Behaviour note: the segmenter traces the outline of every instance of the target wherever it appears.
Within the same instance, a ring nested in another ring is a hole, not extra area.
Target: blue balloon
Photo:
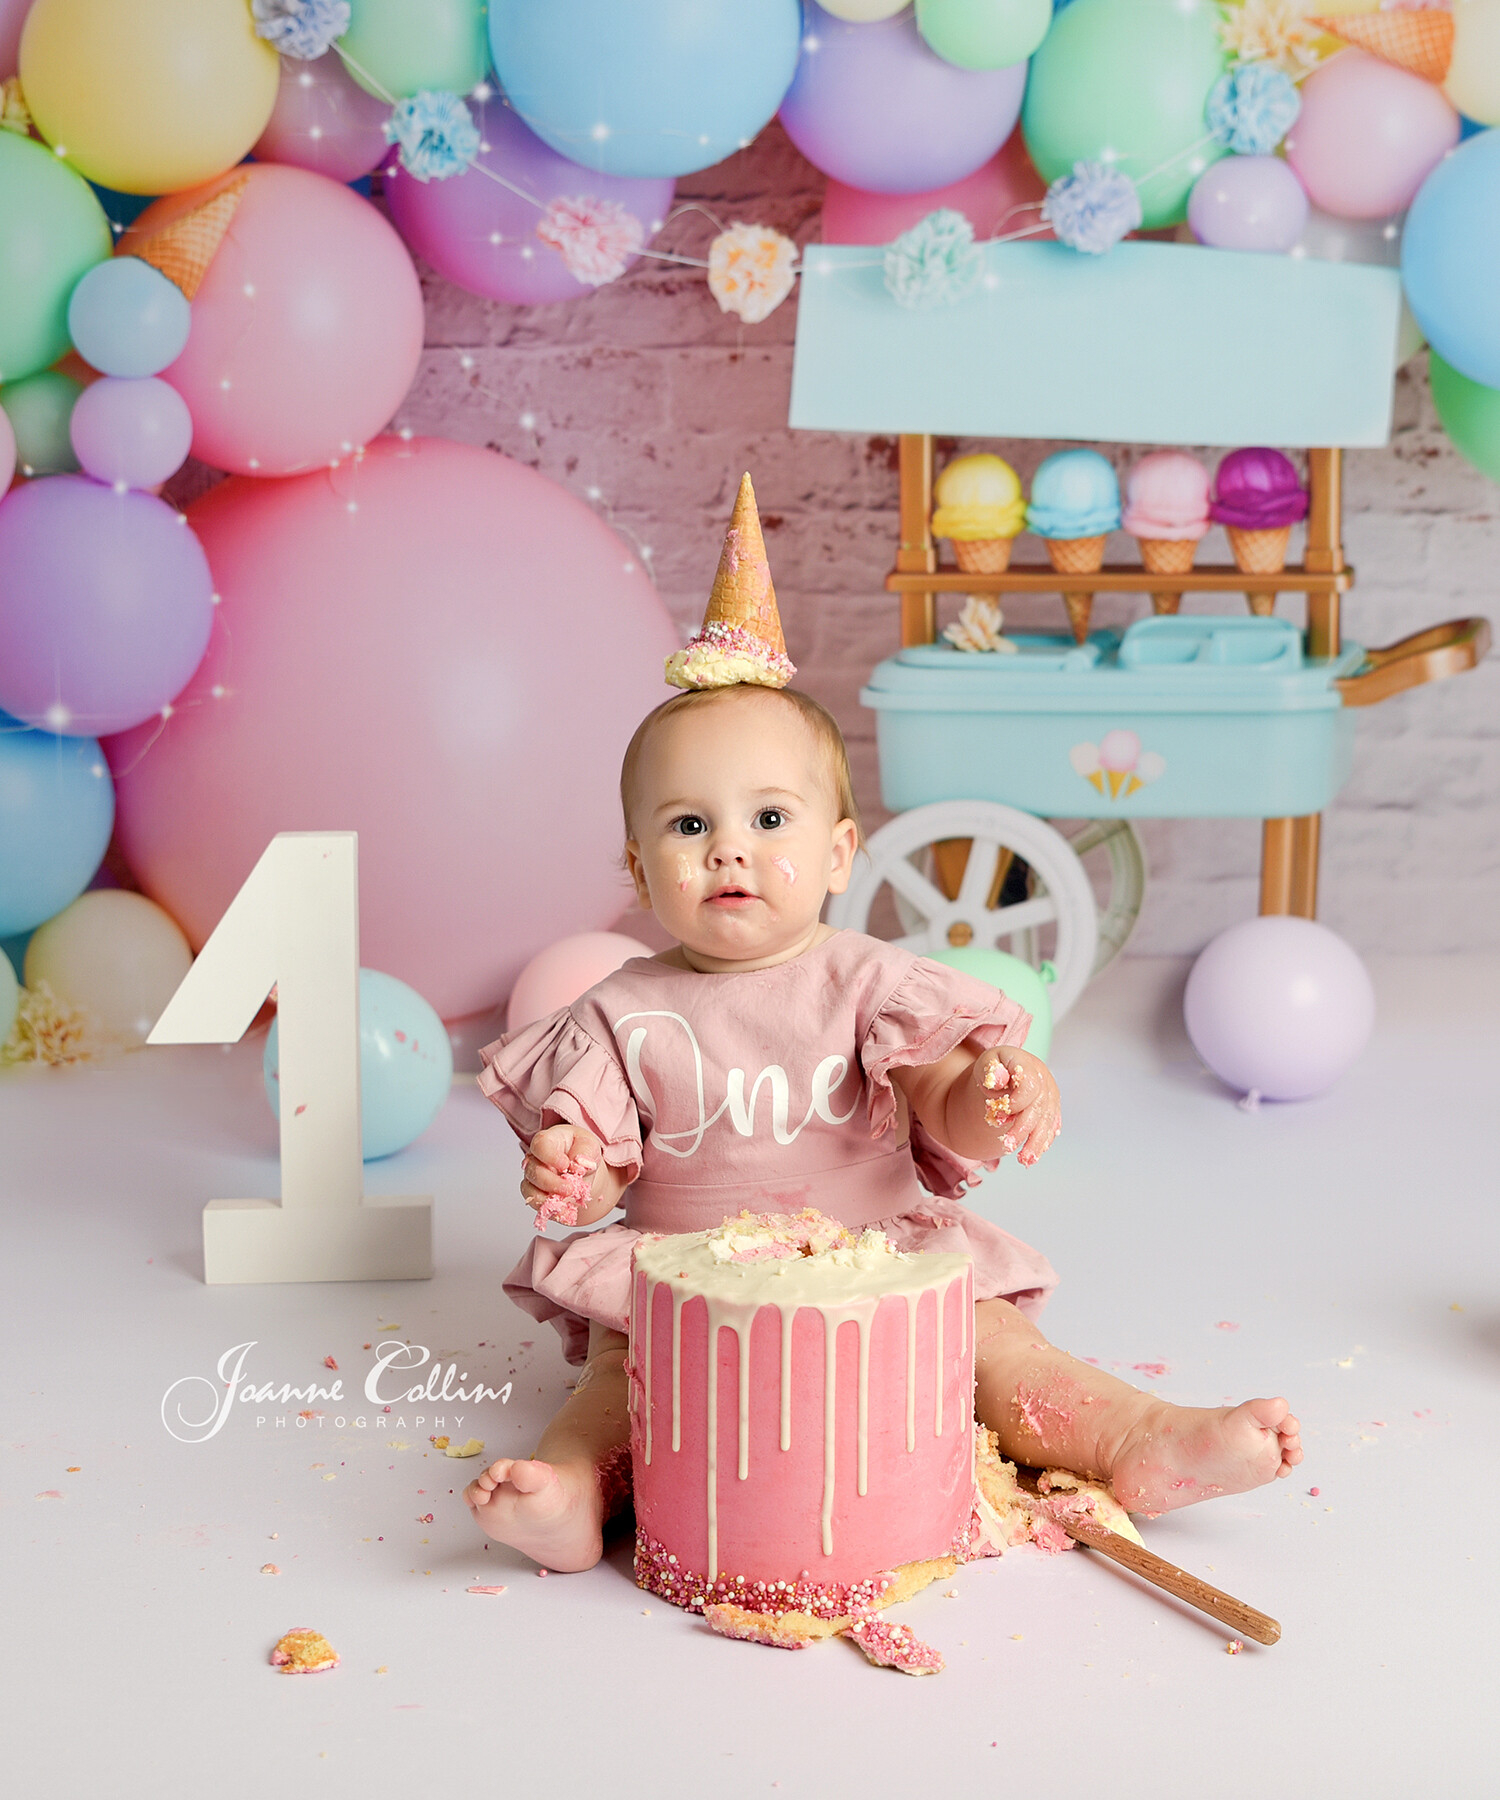
[[[87,888],[108,847],[116,809],[113,781],[97,740],[58,736],[28,727],[0,712],[0,938],[26,933],[63,910]]]
[[[1466,140],[1434,169],[1419,191],[1408,214],[1402,237],[1402,276],[1408,303],[1430,345],[1452,368],[1485,387],[1500,388],[1500,192],[1500,130],[1490,128]]]
[[[187,343],[191,321],[191,306],[182,291],[156,268],[137,257],[123,256],[97,263],[76,283],[68,308],[69,333],[80,356],[95,369],[112,376],[139,377],[155,375],[175,361]]]
[[[410,986],[389,975],[364,968],[359,969],[360,1079],[363,1160],[368,1161],[390,1155],[411,1143],[432,1122],[450,1092],[453,1068],[451,1043],[444,1025],[430,1004]],[[273,1021],[263,1054],[263,1075],[266,1094],[274,1115],[280,1117],[278,1024]]]
[[[535,133],[562,156],[603,173],[633,177],[675,176],[705,168],[746,146],[775,114],[792,80],[799,54],[802,16],[799,0],[657,0],[625,6],[614,0],[489,0],[489,29],[496,73],[509,103]]]

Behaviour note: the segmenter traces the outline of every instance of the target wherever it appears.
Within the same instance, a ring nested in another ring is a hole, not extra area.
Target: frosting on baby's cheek
[[[676,865],[679,891],[686,891],[692,884],[694,876],[693,866],[685,853],[679,852],[676,859]]]
[[[779,855],[771,858],[772,866],[775,867],[789,885],[795,882],[797,875],[797,869],[787,857]]]

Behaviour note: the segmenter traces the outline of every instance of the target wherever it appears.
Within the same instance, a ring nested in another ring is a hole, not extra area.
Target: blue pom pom
[[[311,60],[324,54],[336,40],[348,31],[351,21],[350,0],[251,0],[255,33],[266,40],[281,54],[301,60]]]
[[[1059,178],[1049,186],[1042,208],[1042,217],[1052,225],[1058,240],[1078,251],[1101,255],[1142,224],[1143,214],[1136,185],[1120,170],[1098,162],[1079,161],[1070,175]]]
[[[964,215],[952,209],[937,209],[898,237],[887,247],[884,262],[884,283],[898,304],[910,308],[926,308],[959,300],[975,286],[983,266],[983,251],[974,242],[972,225]]]
[[[472,163],[480,148],[480,133],[464,100],[453,92],[427,90],[399,101],[384,128],[387,139],[399,145],[402,166],[418,180],[445,179],[465,171]]]
[[[1266,156],[1275,149],[1297,118],[1302,103],[1295,85],[1285,72],[1270,62],[1259,61],[1240,64],[1217,80],[1206,102],[1206,122],[1215,140],[1239,155]]]

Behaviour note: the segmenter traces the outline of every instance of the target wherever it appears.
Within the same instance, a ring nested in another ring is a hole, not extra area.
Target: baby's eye
[[[684,815],[673,821],[671,828],[673,832],[683,835],[700,835],[707,830],[706,822],[699,815]]]
[[[777,830],[786,824],[786,816],[782,810],[774,807],[769,807],[761,810],[757,817],[757,825],[763,830]]]

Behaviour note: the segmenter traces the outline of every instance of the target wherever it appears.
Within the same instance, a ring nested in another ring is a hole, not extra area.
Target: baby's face
[[[857,841],[853,821],[837,819],[833,786],[818,745],[800,717],[771,693],[748,688],[725,701],[665,719],[644,746],[630,809],[633,835],[625,849],[640,898],[687,950],[710,962],[759,962],[797,954],[815,934],[826,893],[845,890]]]

